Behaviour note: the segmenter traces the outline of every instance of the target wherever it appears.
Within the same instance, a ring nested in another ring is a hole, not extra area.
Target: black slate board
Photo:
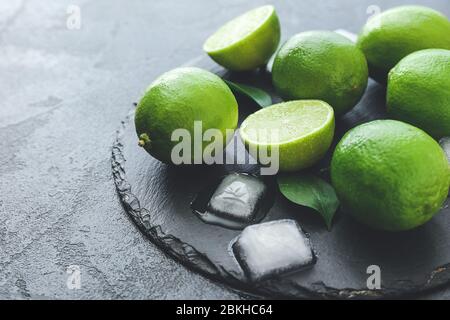
[[[186,167],[181,168],[162,164],[138,147],[132,113],[122,124],[113,147],[112,158],[112,167],[114,179],[119,196],[126,211],[142,232],[171,256],[188,267],[209,277],[248,293],[268,297],[311,298],[323,297],[330,298],[379,298],[412,294],[450,284],[450,211],[447,201],[442,210],[427,224],[415,230],[401,233],[389,233],[374,231],[359,224],[341,212],[336,215],[331,232],[327,231],[322,220],[313,212],[308,209],[292,204],[277,193],[274,205],[263,222],[287,217],[296,220],[309,233],[318,258],[316,265],[308,270],[254,284],[248,282],[230,252],[229,243],[241,232],[203,223],[192,211],[189,205],[199,191],[228,172],[256,172],[257,166],[222,165]],[[375,119],[385,118],[384,105],[385,88],[370,80],[366,94],[361,101],[353,110],[337,121],[336,141],[352,126]],[[233,81],[250,84],[270,90],[270,75],[263,70],[246,74],[230,74],[215,66],[205,57],[196,60],[194,65],[207,69]],[[368,290],[366,284],[368,276],[366,268],[370,265],[377,265],[381,268],[382,290]],[[258,108],[248,100],[239,96],[240,121]],[[312,170],[323,173],[329,162],[331,152]],[[280,100],[274,95],[274,102]]]

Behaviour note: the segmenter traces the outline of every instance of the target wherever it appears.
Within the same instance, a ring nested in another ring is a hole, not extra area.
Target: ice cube
[[[232,249],[233,253],[244,272],[249,279],[254,282],[264,280],[270,277],[302,269],[315,263],[315,256],[310,244],[310,240],[304,233],[300,227],[294,220],[284,219],[259,224],[246,227],[233,244]]]
[[[448,161],[450,162],[450,137],[443,137],[439,142],[442,148],[446,154],[447,156]]]
[[[264,197],[267,190],[265,183],[259,179],[253,176],[244,174],[232,173],[223,179],[213,194],[207,206],[207,212],[214,215],[240,223],[247,223],[251,222],[255,219],[259,209],[261,199]]]

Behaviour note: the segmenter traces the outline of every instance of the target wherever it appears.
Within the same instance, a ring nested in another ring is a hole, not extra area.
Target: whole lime
[[[272,71],[272,79],[277,92],[286,100],[309,99],[317,99],[327,102],[333,107],[335,114],[340,115],[348,111],[355,106],[362,96],[366,88],[368,80],[368,70],[367,63],[363,54],[349,39],[336,33],[327,31],[311,31],[298,34],[289,39],[281,48],[275,58]]]
[[[181,141],[171,138],[176,129],[185,129],[192,143],[191,160],[195,154],[202,153],[206,145],[210,143],[204,141],[198,146],[193,143],[195,137],[194,130],[196,121],[201,124],[202,134],[209,129],[219,129],[224,139],[216,142],[226,145],[226,129],[236,129],[238,118],[238,107],[236,99],[224,81],[216,75],[207,71],[197,68],[178,68],[163,74],[151,84],[137,106],[135,117],[135,124],[140,146],[157,159],[166,163],[173,163],[171,156],[173,147]],[[203,150],[193,150],[197,147]]]
[[[390,71],[388,79],[387,96],[387,106],[389,115],[394,118],[400,120],[410,123],[424,130],[437,139],[446,136],[450,136],[450,50],[440,49],[427,49],[412,53],[404,58]]]
[[[329,148],[333,140],[335,124],[334,112],[330,105],[322,101],[314,100],[299,100],[276,104],[262,109],[254,113],[245,119],[239,130],[240,135],[251,155],[259,161],[266,151],[274,158],[277,154],[278,168],[282,171],[294,171],[309,167],[321,159]]]
[[[355,127],[344,136],[337,146],[332,158],[331,169],[331,180],[344,210],[361,222],[373,228],[391,231],[398,231],[411,229],[421,225],[428,221],[439,211],[448,194],[450,179],[450,167],[444,152],[436,141],[422,130],[408,124],[394,120],[377,120]]]
[[[409,5],[392,8],[372,17],[363,28],[359,35],[357,43],[366,56],[369,66],[370,75],[376,80],[382,83],[386,82],[388,72],[404,57],[415,51],[431,48],[437,48],[450,49],[450,21],[444,15],[439,12],[429,8],[421,6],[413,6]]]
[[[244,71],[251,70],[266,64],[277,48],[280,40],[280,23],[274,7],[270,5],[266,5],[249,11],[238,17],[230,21],[220,28],[211,36],[205,42],[203,48],[211,58],[219,64],[228,69],[235,71]]]

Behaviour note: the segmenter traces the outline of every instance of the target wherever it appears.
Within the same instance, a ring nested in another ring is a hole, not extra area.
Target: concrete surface
[[[201,46],[205,38],[226,20],[266,1],[187,1],[103,0],[79,1],[8,0],[0,3],[0,298],[43,298],[72,299],[89,298],[112,299],[236,299],[242,296],[185,269],[169,258],[140,234],[125,214],[116,196],[110,169],[110,154],[115,132],[121,121],[149,83],[159,74],[184,63],[202,54]],[[344,28],[356,33],[376,6],[382,9],[411,2],[431,6],[450,16],[450,5],[447,0],[419,1],[370,0],[322,1],[313,0],[293,1],[273,1],[279,12],[284,37],[309,29],[333,29]],[[79,265],[81,273],[81,289],[68,289],[66,268],[71,265]],[[426,297],[450,299],[450,289]],[[78,7],[80,11],[81,28],[77,30],[75,21]]]

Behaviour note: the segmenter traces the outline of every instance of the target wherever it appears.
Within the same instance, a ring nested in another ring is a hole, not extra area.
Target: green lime
[[[446,16],[435,10],[421,6],[401,6],[386,11],[380,14],[375,16],[368,21],[360,33],[357,44],[362,50],[366,56],[369,65],[370,75],[376,80],[382,83],[386,82],[387,74],[402,58],[415,51],[431,48],[437,48],[450,49],[450,23]]]
[[[279,155],[278,162],[280,171],[296,171],[311,166],[322,158],[331,145],[334,133],[334,111],[326,102],[315,100],[299,100],[273,105],[260,110],[246,118],[239,130],[241,137],[250,153],[255,159],[260,160],[261,151],[265,148],[273,155],[276,149]]]
[[[439,138],[446,136],[450,136],[450,50],[440,49],[427,49],[412,53],[401,60],[389,73],[387,93],[387,102],[388,112],[391,117],[410,123],[424,130],[434,137]]]
[[[336,33],[327,31],[312,31],[300,33],[294,36],[285,43],[278,52],[274,61],[272,72],[273,83],[278,93],[286,100],[307,99],[315,99],[322,100],[330,104],[337,115],[341,115],[353,108],[363,95],[368,81],[368,74],[367,63],[363,54],[349,39]]]
[[[238,106],[235,98],[231,91],[221,78],[207,71],[197,68],[178,68],[163,74],[150,85],[137,107],[135,115],[135,123],[140,145],[155,158],[166,163],[172,163],[171,153],[173,148],[180,141],[172,141],[172,133],[178,129],[184,129],[188,131],[193,143],[195,136],[194,130],[196,121],[201,121],[202,134],[209,129],[219,129],[223,136],[222,146],[226,146],[226,129],[236,129],[238,118]],[[194,150],[195,144],[191,150],[191,160],[198,150]],[[202,142],[200,153],[209,142]]]
[[[277,48],[280,40],[280,26],[278,17],[273,6],[267,5],[252,10],[228,22],[206,40],[203,47],[210,57],[219,64],[228,69],[235,71],[244,71],[251,70],[266,64]]]
[[[332,183],[344,210],[361,222],[373,228],[391,231],[398,231],[411,229],[423,224],[432,218],[440,209],[448,194],[450,179],[450,170],[448,161],[442,149],[436,141],[422,130],[408,124],[394,120],[377,120],[358,126],[347,132],[337,146],[332,157],[331,170]]]

